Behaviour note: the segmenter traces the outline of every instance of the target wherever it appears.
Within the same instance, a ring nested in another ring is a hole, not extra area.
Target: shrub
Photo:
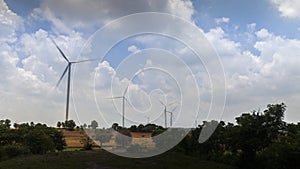
[[[25,140],[25,144],[29,147],[30,151],[34,154],[44,154],[48,152],[49,151],[54,151],[55,147],[55,146],[51,138],[47,135],[41,130],[32,130],[26,135]]]
[[[9,158],[16,157],[22,155],[30,154],[30,151],[28,147],[27,146],[17,145],[6,145],[0,148],[0,158],[1,160]]]

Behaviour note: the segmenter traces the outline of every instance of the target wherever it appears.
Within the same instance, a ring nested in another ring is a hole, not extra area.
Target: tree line
[[[209,140],[199,145],[198,139],[202,129],[211,122],[205,122],[189,133],[174,150],[181,151],[189,155],[205,160],[210,160],[224,163],[236,166],[239,168],[248,169],[256,168],[257,169],[290,169],[299,168],[300,164],[300,123],[297,124],[287,123],[283,120],[286,109],[286,105],[283,103],[280,104],[268,105],[266,110],[262,111],[254,111],[249,113],[245,113],[236,118],[236,124],[230,123],[226,124],[223,122],[219,123],[217,129],[209,139]]]
[[[0,120],[0,161],[21,155],[34,154],[44,154],[51,151],[61,151],[66,145],[62,132],[53,127],[49,127],[45,124],[37,123],[35,125],[32,121],[30,124],[26,123],[20,124],[15,123],[11,129],[11,121],[8,119],[4,120]]]

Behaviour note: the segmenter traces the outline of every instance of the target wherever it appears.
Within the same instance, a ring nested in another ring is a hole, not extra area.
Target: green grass
[[[67,148],[62,151],[66,152],[78,151],[82,150],[82,147],[70,147],[72,148]]]
[[[149,158],[141,159],[131,159],[117,156],[101,150],[96,151],[78,151],[68,152],[52,153],[44,155],[35,155],[17,158],[5,161],[0,162],[0,169],[116,169],[114,168],[123,169],[141,169],[139,168],[148,169],[183,169],[234,169],[234,167],[229,166],[212,162],[202,161],[192,157],[186,156],[180,153],[169,152],[161,155]]]

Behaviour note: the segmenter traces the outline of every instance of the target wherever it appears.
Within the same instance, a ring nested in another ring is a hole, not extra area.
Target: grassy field
[[[233,169],[233,167],[217,163],[204,161],[200,161],[195,158],[189,157],[179,153],[169,152],[155,157],[143,159],[130,159],[117,156],[109,153],[103,150],[98,150],[96,151],[78,151],[68,152],[52,153],[44,155],[35,155],[17,158],[5,161],[0,162],[0,169],[141,169],[139,168],[148,169],[190,169]]]

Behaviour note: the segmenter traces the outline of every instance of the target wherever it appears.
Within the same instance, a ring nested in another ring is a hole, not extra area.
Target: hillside
[[[83,144],[81,140],[85,137],[87,136],[83,133],[85,132],[79,131],[71,131],[63,130],[63,135],[67,145],[67,147],[71,148],[78,147],[83,147]]]
[[[62,132],[67,145],[67,148],[74,148],[83,147],[83,141],[82,143],[83,138],[86,138],[87,136],[84,131],[73,131],[63,130],[63,132]],[[132,144],[137,144],[144,145],[146,144],[150,146],[150,147],[154,147],[154,144],[151,138],[151,133],[146,133],[134,132],[130,132],[131,136],[133,137]],[[106,143],[103,144],[103,146],[110,147],[116,144],[114,140],[117,134],[118,133],[114,131],[113,133],[112,131],[112,137],[110,141]],[[94,144],[94,146],[97,146],[97,144]]]

